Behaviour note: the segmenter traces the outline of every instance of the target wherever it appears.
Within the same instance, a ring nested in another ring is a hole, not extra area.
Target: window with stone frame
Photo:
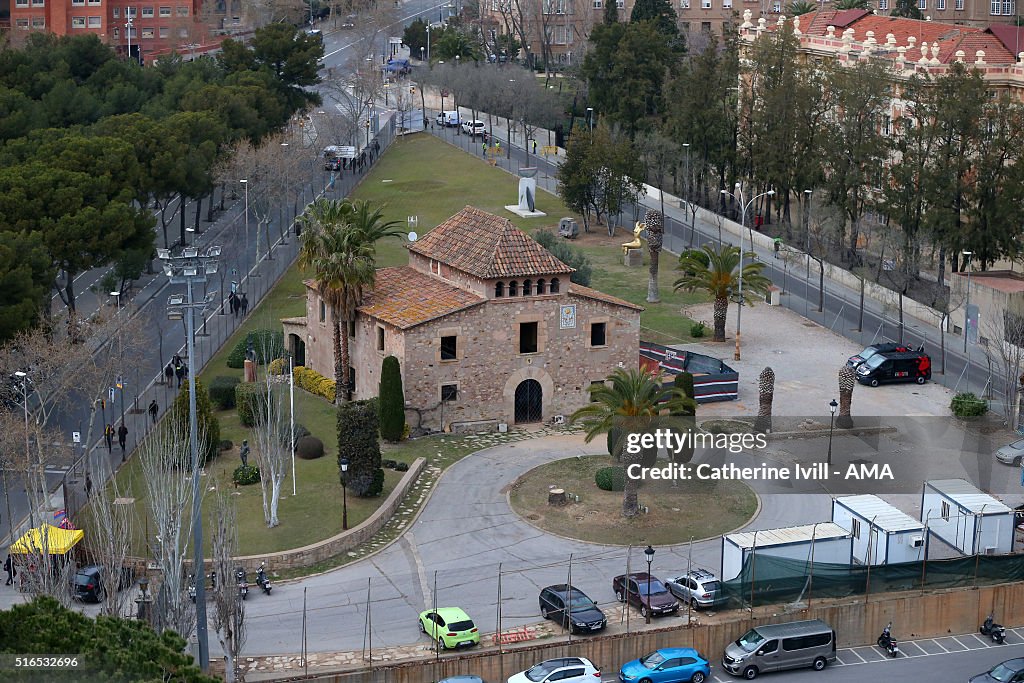
[[[497,282],[495,285],[495,292],[494,294],[495,298],[500,298],[504,297],[505,289],[505,284],[502,282]]]
[[[550,281],[549,292],[552,293],[559,293],[560,282],[558,278],[554,278]]]
[[[545,289],[546,283],[544,279],[539,279],[536,284],[536,294],[541,295],[545,294]]]
[[[349,390],[354,394],[356,390],[356,371],[354,367],[350,366],[349,369]]]
[[[528,296],[532,294],[532,280],[526,279],[528,280],[524,280],[522,287],[522,296]]]
[[[513,280],[508,285],[508,297],[514,297],[518,295],[518,285],[517,281]]]
[[[440,340],[440,359],[443,361],[450,361],[457,360],[458,356],[458,347],[457,336],[453,335],[448,336],[442,336]]]
[[[319,323],[326,323],[327,312],[327,308],[326,303],[323,299],[319,299]]]
[[[590,328],[590,347],[603,347],[607,345],[607,323],[603,321],[598,322],[592,322]]]
[[[377,333],[377,349],[379,352],[383,352],[385,348],[385,330],[383,326],[378,325],[376,329]]]
[[[458,384],[445,384],[441,386],[441,402],[452,402],[458,399]]]
[[[523,322],[519,324],[519,353],[522,354],[534,353],[538,352],[538,342],[539,322]]]
[[[597,400],[594,396],[592,389],[595,387],[600,386],[605,384],[605,380],[596,380],[590,382],[590,389],[588,390],[589,398],[590,402],[597,402]]]

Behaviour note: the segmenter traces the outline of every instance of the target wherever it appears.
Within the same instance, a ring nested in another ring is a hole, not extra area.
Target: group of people
[[[188,366],[182,360],[180,356],[176,354],[171,361],[165,368],[164,375],[169,385],[173,377],[177,379],[177,387],[180,388],[183,380],[188,374]]]
[[[112,451],[113,437],[117,436],[119,446],[122,451],[122,457],[124,457],[126,452],[126,441],[128,433],[128,428],[122,423],[116,430],[111,422],[104,427],[104,438],[108,449],[108,453]]]
[[[249,304],[246,293],[242,293],[240,298],[237,293],[233,292],[230,295],[228,300],[230,312],[236,317],[240,314],[246,316]]]

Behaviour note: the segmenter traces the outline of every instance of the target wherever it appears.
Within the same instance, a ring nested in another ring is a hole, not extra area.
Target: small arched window
[[[517,296],[518,289],[518,285],[517,281],[511,281],[508,285],[508,296],[512,297]]]
[[[559,289],[560,283],[558,278],[553,278],[550,283],[550,290],[549,288],[550,293],[558,293]]]
[[[497,282],[495,285],[495,292],[494,294],[496,298],[504,297],[505,286],[503,282]]]
[[[545,293],[545,279],[538,279],[536,286],[536,294],[541,295]]]
[[[522,296],[529,296],[532,292],[532,281],[528,279],[523,282]]]

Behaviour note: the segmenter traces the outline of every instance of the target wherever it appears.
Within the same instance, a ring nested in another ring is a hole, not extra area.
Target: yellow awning
[[[79,542],[83,539],[85,533],[81,530],[67,530],[44,523],[41,527],[31,529],[9,547],[11,553],[19,554],[40,553],[43,548],[47,548],[47,554],[56,555],[61,555],[66,553]]]

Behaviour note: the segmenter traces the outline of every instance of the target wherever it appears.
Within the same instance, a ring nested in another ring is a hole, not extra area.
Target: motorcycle
[[[256,581],[259,587],[268,595],[271,593],[271,581],[267,578],[265,570],[265,562],[261,562],[259,569],[258,569]]]
[[[889,657],[894,657],[898,656],[899,652],[897,641],[891,634],[892,623],[890,621],[889,624],[884,628],[882,633],[877,640],[877,645],[885,651]]]
[[[235,576],[240,596],[244,601],[246,598],[248,590],[247,576],[244,568],[240,567],[235,569]]]
[[[994,623],[994,615],[990,614],[980,628],[980,633],[991,638],[992,641],[998,644],[1003,644],[1005,640],[1005,627],[1000,624]]]

